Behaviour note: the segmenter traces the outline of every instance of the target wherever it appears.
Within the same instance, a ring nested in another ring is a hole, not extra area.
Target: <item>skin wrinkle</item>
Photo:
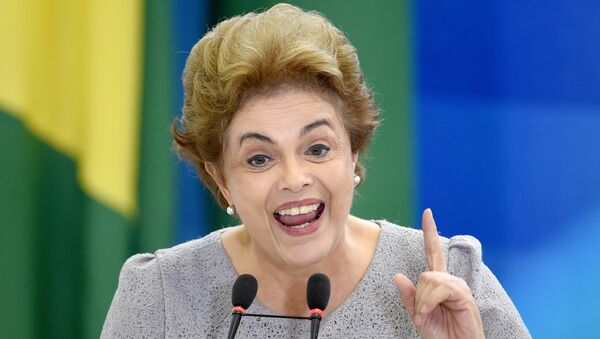
[[[366,84],[355,49],[342,32],[317,12],[308,12],[287,4],[278,4],[261,13],[249,13],[222,21],[203,37],[190,51],[183,74],[184,103],[181,121],[174,121],[171,128],[177,153],[194,164],[200,178],[215,197],[220,207],[227,208],[227,198],[217,189],[218,183],[208,171],[205,163],[211,163],[223,169],[223,157],[229,144],[228,128],[237,111],[256,98],[274,96],[291,88],[298,88],[320,94],[333,104],[341,114],[342,125],[350,136],[352,153],[365,153],[379,121],[379,110],[374,100],[373,94]],[[355,171],[365,182],[365,168],[357,161]]]
[[[244,95],[243,102],[238,112],[252,106],[258,101],[265,100],[292,91],[301,91],[317,97],[332,104],[343,130],[346,131],[346,126],[342,112],[344,104],[338,96],[329,89],[325,88],[321,88],[317,86],[301,82],[293,81],[289,82],[285,81],[280,84],[276,84],[271,86],[267,86],[262,89],[250,90],[248,94]],[[278,114],[285,114],[285,110],[292,110],[301,105],[306,104],[306,102],[279,102],[269,108],[278,112]],[[225,141],[223,145],[223,150],[224,158],[226,153],[232,148],[229,146],[230,132],[230,126],[225,130]],[[328,123],[330,128],[334,127],[329,121]],[[233,113],[232,121],[235,117],[237,113]],[[263,111],[262,114],[266,114],[270,112]],[[306,133],[302,130],[301,135]]]
[[[332,296],[332,307],[339,305],[351,292],[366,270],[375,248],[379,230],[378,226],[369,224],[365,229],[364,221],[349,216],[354,190],[353,178],[358,155],[352,153],[348,135],[333,104],[315,93],[298,89],[289,89],[273,96],[254,99],[236,113],[229,127],[230,140],[241,140],[242,136],[257,134],[267,137],[271,143],[261,138],[246,138],[239,148],[229,145],[219,179],[220,189],[230,203],[235,206],[244,227],[223,235],[224,248],[230,254],[238,272],[252,272],[261,283],[257,298],[266,305],[274,309],[282,308],[303,314],[306,296],[296,291],[305,289],[307,276],[318,271],[326,272],[339,289]],[[300,236],[288,235],[272,215],[281,204],[315,197],[326,205],[319,221],[321,226],[313,233]],[[256,168],[247,161],[258,154],[269,157],[264,166]],[[319,144],[328,145],[329,151],[315,155],[307,150]],[[211,172],[216,175],[216,169],[212,167]]]
[[[252,153],[251,151],[253,146],[258,149],[265,146],[261,142],[266,142],[270,144],[274,147],[278,146],[268,137],[259,133],[255,132],[247,132],[249,133],[244,133],[240,139],[240,153]],[[309,124],[304,127],[299,135],[301,137],[306,135],[316,130],[320,127],[328,127],[331,131],[335,132],[331,124],[326,119],[322,119]],[[329,145],[331,149],[336,148],[339,152],[341,147],[342,140],[336,136],[329,133],[321,138],[315,138],[318,139],[325,139],[328,137],[334,137],[336,141],[333,145]],[[246,148],[241,144],[247,139],[251,146],[246,146]],[[336,152],[332,155],[336,156]],[[237,154],[233,156],[237,158]]]
[[[246,116],[254,114],[267,115],[271,121],[288,121],[289,118],[299,106],[311,106],[312,102],[306,97],[299,101],[289,101],[296,98],[291,96],[283,96],[278,100],[274,100],[266,99],[272,104],[266,109],[262,106],[258,111],[251,109],[245,110]],[[226,167],[230,159],[236,159],[237,166],[247,167],[243,155],[244,149],[242,148],[237,152],[226,155],[225,159]],[[282,146],[294,142],[293,133],[288,135],[282,135],[278,142],[278,149],[274,151],[281,151]],[[256,122],[242,118],[232,121],[232,130],[236,124],[245,125],[256,126]],[[293,157],[288,160],[280,160],[285,171],[289,170],[289,167],[295,165],[296,159]],[[273,212],[276,206],[270,207],[265,215],[267,217],[261,222],[266,223],[273,223],[270,219]],[[267,123],[265,131],[271,129],[277,131],[277,126]],[[228,182],[237,179],[225,172],[225,177]],[[339,154],[334,154],[340,152],[334,152],[330,161],[334,161],[338,159]],[[326,206],[330,211],[335,209],[330,206]],[[275,239],[280,239],[274,233]],[[311,180],[303,178],[299,180]],[[237,170],[233,167],[233,171]],[[277,206],[281,203],[276,203]]]

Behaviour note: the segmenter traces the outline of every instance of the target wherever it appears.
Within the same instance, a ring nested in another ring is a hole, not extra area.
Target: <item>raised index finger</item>
[[[424,211],[422,218],[422,227],[424,238],[424,245],[429,268],[432,271],[436,271],[447,272],[446,265],[439,238],[436,225],[431,211],[429,208]]]

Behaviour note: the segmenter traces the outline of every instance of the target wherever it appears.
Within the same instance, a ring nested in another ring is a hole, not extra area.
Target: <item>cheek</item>
[[[354,187],[352,167],[340,166],[340,168],[328,170],[323,178],[325,184],[331,195],[331,197],[337,208],[345,209],[346,205],[350,205],[352,200]]]
[[[240,212],[246,212],[247,215],[255,215],[258,213],[263,213],[269,197],[271,188],[272,187],[270,178],[266,175],[253,173],[249,174],[248,173],[236,175],[230,186],[233,201]]]

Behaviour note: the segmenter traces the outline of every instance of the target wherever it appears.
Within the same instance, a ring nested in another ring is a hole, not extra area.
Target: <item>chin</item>
[[[321,250],[317,251],[313,250],[304,251],[301,253],[297,253],[296,251],[285,253],[281,255],[284,263],[289,267],[306,268],[317,266],[325,260],[329,256],[329,251],[326,252]]]
[[[316,232],[317,238],[310,241],[304,244],[295,246],[289,246],[279,249],[279,254],[284,264],[291,267],[304,268],[309,268],[313,266],[318,266],[328,259],[337,243],[336,239],[330,234],[317,234],[321,232]]]
[[[297,231],[291,230],[277,218],[270,219],[272,230],[272,240],[271,244],[275,249],[268,252],[279,258],[273,261],[279,262],[287,269],[292,268],[305,269],[309,269],[314,266],[319,266],[329,259],[331,255],[339,244],[344,232],[345,223],[337,224],[332,220],[340,220],[335,218],[329,213],[322,213],[326,210],[325,203],[320,203],[324,206],[317,208],[314,222],[310,225]]]

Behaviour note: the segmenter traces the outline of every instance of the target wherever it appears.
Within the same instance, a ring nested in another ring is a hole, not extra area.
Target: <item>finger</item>
[[[415,287],[413,284],[405,275],[399,273],[394,276],[394,281],[398,290],[401,299],[411,318],[414,318],[415,314]]]
[[[428,321],[430,312],[442,303],[447,302],[464,305],[469,302],[467,297],[461,297],[464,299],[458,300],[452,300],[447,298],[454,298],[461,295],[461,286],[460,282],[465,282],[445,272],[430,271],[421,273],[416,285],[415,300],[415,313],[413,321],[417,328],[421,328]],[[452,305],[444,304],[444,308],[457,309],[456,305]],[[445,295],[439,295],[444,291],[448,293]]]
[[[445,274],[440,272],[423,272],[419,277],[418,281],[416,285],[415,300],[415,312],[418,314],[422,306],[424,301],[429,293],[439,285],[440,281],[437,276],[439,274]]]
[[[445,272],[447,271],[444,256],[441,248],[440,241],[435,222],[433,218],[432,212],[429,208],[424,211],[422,219],[422,227],[424,238],[424,245],[428,263],[428,266],[431,271],[438,271]]]
[[[438,305],[442,304],[449,309],[458,310],[469,304],[473,299],[470,289],[464,280],[450,275],[446,273],[436,272],[425,272],[423,275],[429,274],[428,279],[422,279],[425,280],[423,291],[419,294],[420,285],[422,285],[421,278],[417,286],[417,297],[415,301],[415,309],[417,313],[425,314],[429,312]]]
[[[418,313],[423,314],[427,314],[437,306],[448,300],[453,300],[455,291],[453,290],[450,285],[444,284],[439,285],[424,295],[416,309]]]

